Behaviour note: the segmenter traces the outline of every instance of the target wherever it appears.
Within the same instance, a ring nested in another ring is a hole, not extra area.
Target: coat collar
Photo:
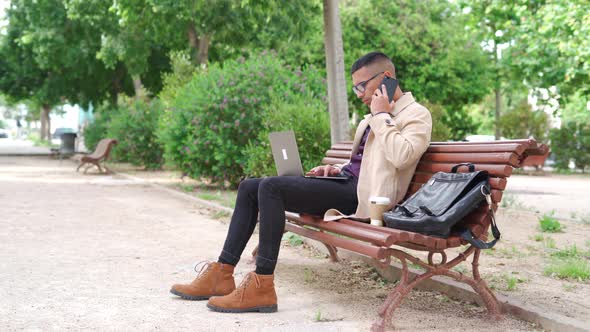
[[[404,92],[402,96],[395,103],[393,111],[391,112],[392,116],[396,116],[402,111],[413,103],[415,102],[415,100],[411,92]],[[371,113],[364,115],[364,120],[367,120],[370,116],[371,118]]]
[[[402,96],[397,100],[391,113],[392,116],[396,116],[402,111],[409,106],[415,102],[415,100],[411,92],[404,92]],[[353,141],[353,148],[352,150],[355,154],[357,150],[363,135],[366,129],[369,124],[369,118],[373,115],[369,114],[365,115],[363,120],[360,124]]]
[[[415,102],[415,100],[411,92],[405,92],[396,102],[394,106],[394,109],[392,113],[393,116],[396,116],[402,111],[410,105]]]

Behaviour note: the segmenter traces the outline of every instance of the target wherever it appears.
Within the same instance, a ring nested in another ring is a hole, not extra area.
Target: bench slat
[[[432,145],[427,149],[426,153],[469,153],[486,152],[484,153],[493,152],[512,152],[518,155],[522,155],[526,148],[526,144],[518,143],[508,143],[504,144],[484,144],[445,145]]]
[[[502,190],[504,190],[506,186],[507,181],[506,178],[504,178],[490,177],[489,180],[490,184],[493,189]],[[412,178],[412,182],[420,183],[422,184],[427,182],[431,178],[433,174],[432,173],[428,173],[416,172],[413,179]]]
[[[331,150],[352,150],[353,143],[352,142],[348,143],[344,142],[339,142],[341,143],[336,143],[331,146]]]
[[[503,177],[509,177],[512,173],[513,168],[509,165],[489,164],[475,164],[475,170],[485,170],[489,172],[492,176]],[[435,173],[441,171],[446,172],[450,172],[452,168],[455,164],[440,163],[436,163],[420,162],[417,167],[417,171],[429,173]],[[462,172],[466,171],[465,168],[461,168],[458,172]]]
[[[499,144],[508,144],[512,143],[523,144],[525,145],[527,149],[537,148],[537,142],[533,139],[517,139],[515,140],[489,141],[477,142],[458,141],[432,142],[430,144],[431,146],[446,145],[479,145],[481,144],[486,145],[490,144],[494,145]]]
[[[388,234],[379,230],[374,230],[356,227],[344,224],[340,224],[337,222],[324,221],[321,217],[317,217],[306,215],[297,216],[296,214],[290,213],[287,216],[289,220],[295,221],[297,223],[302,225],[311,226],[326,231],[335,233],[363,241],[372,243],[379,246],[389,247],[397,240],[390,234]]]
[[[412,195],[416,192],[421,188],[423,184],[421,183],[411,182],[410,186],[406,195],[406,199]],[[495,204],[500,202],[503,195],[503,192],[500,190],[492,189],[491,192],[491,196],[492,200]]]
[[[286,230],[324,243],[355,252],[380,260],[386,258],[386,253],[383,247],[366,244],[353,240],[339,237],[318,231],[309,229],[293,224],[288,223],[284,226]]]
[[[443,239],[406,231],[385,227],[380,227],[348,219],[343,219],[338,222],[360,228],[376,229],[381,232],[385,232],[393,235],[396,240],[395,244],[410,242],[420,246],[427,242],[435,244],[437,249],[444,249],[460,245],[460,239],[456,237],[450,237],[447,239]],[[421,235],[418,237],[415,235]],[[426,248],[421,250],[427,250]]]
[[[349,159],[327,157],[326,157],[322,159],[321,163],[325,165],[341,164],[348,163],[349,161]]]
[[[467,162],[485,164],[507,164],[516,167],[521,163],[517,154],[508,152],[472,153],[425,153],[420,162],[429,162],[452,163],[458,164]]]
[[[351,155],[351,151],[349,150],[329,150],[326,152],[326,156],[329,157],[346,159],[350,159]]]

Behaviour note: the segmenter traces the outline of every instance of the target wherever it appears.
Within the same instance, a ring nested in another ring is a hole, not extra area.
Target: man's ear
[[[384,75],[391,78],[395,78],[395,77],[390,71],[386,70],[385,72],[384,70]]]

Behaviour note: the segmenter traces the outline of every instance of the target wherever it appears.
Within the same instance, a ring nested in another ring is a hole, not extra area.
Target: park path
[[[0,306],[0,331],[41,330],[63,331],[68,330],[263,331],[367,331],[390,285],[380,286],[375,282],[354,282],[356,276],[366,272],[354,264],[332,263],[301,247],[283,247],[276,276],[280,311],[275,314],[220,314],[209,311],[203,302],[190,302],[177,299],[168,292],[171,284],[195,278],[194,265],[202,259],[216,260],[227,230],[227,222],[213,219],[207,211],[190,199],[183,199],[137,181],[120,176],[83,175],[75,172],[75,164],[67,159],[62,161],[38,157],[0,157]],[[476,306],[452,301],[437,293],[415,292],[396,313],[397,328],[401,330],[445,331],[485,329],[491,331],[532,330],[527,324],[509,317],[500,323],[488,321],[484,310]],[[237,282],[254,267],[243,260],[237,267]],[[252,240],[247,251],[255,244]]]

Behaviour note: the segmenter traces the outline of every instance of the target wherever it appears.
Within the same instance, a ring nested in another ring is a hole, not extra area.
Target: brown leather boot
[[[213,297],[209,299],[207,307],[214,311],[221,312],[237,313],[246,312],[255,312],[268,313],[278,311],[277,300],[277,296],[274,287],[274,275],[259,275],[254,272],[250,272],[244,279],[238,288],[228,295],[221,297]]]
[[[211,262],[204,266],[201,270],[194,281],[190,284],[174,284],[169,292],[187,300],[204,300],[208,299],[212,296],[221,296],[229,294],[236,289],[234,278],[233,276],[234,266],[217,262]]]

